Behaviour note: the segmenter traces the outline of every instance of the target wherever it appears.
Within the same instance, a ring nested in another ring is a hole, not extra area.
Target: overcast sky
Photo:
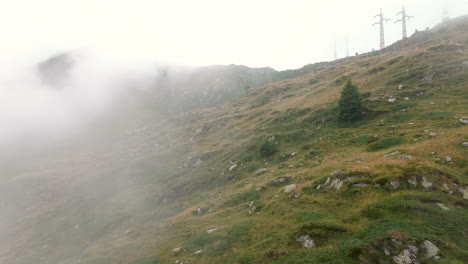
[[[386,18],[393,19],[385,25],[387,45],[401,38],[401,24],[394,24],[396,15],[404,3],[408,14],[415,16],[408,24],[408,34],[439,23],[442,18],[442,8],[447,5],[450,18],[468,14],[468,0],[400,0],[371,1],[359,0],[349,1],[327,0],[322,1],[302,0],[164,0],[0,0],[0,59],[4,62],[24,62],[44,58],[58,52],[84,48],[95,49],[109,57],[120,59],[146,59],[187,65],[242,64],[253,67],[270,66],[277,69],[297,68],[309,63],[333,59],[334,41],[337,41],[338,57],[346,56],[346,40],[349,39],[350,54],[366,52],[379,46],[378,26],[371,25],[378,20],[373,18],[382,7]]]

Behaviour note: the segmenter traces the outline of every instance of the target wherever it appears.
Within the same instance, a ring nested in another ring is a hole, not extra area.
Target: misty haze
[[[401,1],[222,1],[206,0],[194,1],[107,1],[20,0],[0,3],[0,165],[0,264],[73,264],[304,263],[390,263],[403,264],[432,263],[466,263],[468,259],[468,2],[460,0],[432,1],[413,0]]]

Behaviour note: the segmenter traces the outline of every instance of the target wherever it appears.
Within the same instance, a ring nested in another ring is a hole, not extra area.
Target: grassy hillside
[[[468,18],[464,17],[411,37],[409,51],[401,52],[394,48],[383,54],[367,54],[347,59],[305,75],[249,89],[247,93],[231,103],[215,108],[196,109],[165,121],[137,120],[133,126],[84,144],[76,143],[73,154],[54,153],[18,171],[12,170],[10,180],[2,184],[2,191],[6,192],[26,179],[37,178],[37,192],[21,198],[27,208],[38,196],[42,199],[26,218],[16,223],[0,222],[12,230],[2,244],[0,263],[101,263],[394,263],[406,252],[421,263],[465,263],[468,258],[468,142],[468,59]],[[349,78],[359,87],[365,109],[365,120],[350,124],[339,123],[336,118],[336,108],[341,89]],[[40,196],[48,192],[45,183],[60,186],[60,191],[48,197]],[[441,251],[436,257],[428,255],[428,240]],[[314,248],[305,248],[304,240],[313,239]],[[98,200],[104,194],[107,200]]]

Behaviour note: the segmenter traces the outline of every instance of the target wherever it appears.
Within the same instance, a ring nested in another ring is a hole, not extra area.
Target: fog
[[[338,42],[338,58],[345,57],[345,42],[349,40],[350,54],[367,52],[378,47],[378,30],[371,24],[380,7],[384,8],[384,15],[392,19],[403,3],[391,1],[352,1],[344,3],[337,1],[320,2],[312,1],[249,1],[232,2],[204,1],[196,4],[184,1],[168,4],[163,1],[72,1],[69,7],[65,1],[47,0],[30,3],[26,1],[1,2],[0,11],[0,31],[4,32],[4,41],[0,51],[0,197],[0,264],[16,259],[18,263],[77,263],[93,253],[88,244],[95,242],[109,246],[120,238],[126,243],[141,236],[151,236],[160,218],[170,214],[162,205],[162,198],[167,186],[161,182],[173,175],[178,161],[165,156],[164,150],[170,148],[172,135],[166,131],[175,115],[201,107],[216,107],[245,93],[247,89],[275,80],[277,72],[270,68],[253,69],[240,66],[197,67],[214,64],[239,64],[255,67],[271,66],[277,69],[299,68],[308,63],[333,60],[333,42]],[[408,14],[416,17],[409,22],[409,33],[441,22],[441,8],[447,5],[451,17],[468,13],[466,1],[431,1],[429,9],[428,1],[405,2]],[[386,24],[387,46],[401,37],[400,26],[392,21]],[[116,256],[126,258],[125,252],[115,252]],[[49,59],[58,58],[59,66]],[[178,154],[177,159],[186,158]]]

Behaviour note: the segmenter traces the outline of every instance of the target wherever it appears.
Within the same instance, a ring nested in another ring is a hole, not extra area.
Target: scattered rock
[[[248,203],[248,207],[253,207],[254,203],[254,201],[252,201]]]
[[[203,162],[201,159],[198,159],[194,165],[193,163],[193,167],[197,167],[201,165]]]
[[[390,181],[390,185],[392,186],[394,190],[400,187],[400,182],[397,178],[396,180]]]
[[[195,135],[199,135],[203,130],[203,127],[201,127],[197,129],[196,128]]]
[[[213,233],[219,230],[219,228],[215,228],[207,230],[207,233]]]
[[[333,171],[330,175],[331,177],[335,177],[339,175],[341,175],[346,173],[346,171],[342,170],[337,170]]]
[[[357,184],[353,184],[350,186],[357,187],[365,187],[369,185],[370,184],[364,183],[355,183]]]
[[[411,159],[412,157],[412,155],[406,154],[400,156],[397,158],[402,159]]]
[[[389,97],[388,102],[392,103],[396,102],[396,98],[390,98]]]
[[[325,183],[321,185],[318,185],[316,189],[318,190],[328,187],[331,179],[332,178],[328,177]]]
[[[435,74],[435,72],[432,73],[423,77],[422,80],[425,81],[432,81],[433,78]]]
[[[417,182],[417,178],[414,176],[412,176],[411,179],[408,179],[408,183],[412,184],[414,187],[417,187],[418,183]]]
[[[461,188],[459,189],[462,194],[464,199],[468,199],[468,187],[463,188],[465,189]]]
[[[335,178],[335,180],[334,178],[330,184],[330,187],[332,187],[338,190],[339,189],[341,188],[344,182],[344,181],[341,180],[337,178]]]
[[[463,146],[468,147],[468,142],[463,142],[462,144]]]
[[[384,248],[384,252],[386,256],[389,256],[390,254],[389,250],[386,248]]]
[[[425,178],[423,175],[421,184],[425,189],[429,189],[434,185],[431,182],[427,181],[426,177]]]
[[[230,166],[228,170],[231,171],[237,168],[239,166],[236,164],[234,164]]]
[[[396,151],[389,153],[383,156],[384,157],[392,157],[393,156],[402,153],[399,151]]]
[[[425,239],[424,244],[426,251],[426,255],[425,253],[426,258],[433,258],[439,255],[440,253],[440,252],[439,248],[429,241]]]
[[[398,87],[398,90],[402,90],[403,89],[403,85],[401,83]]]
[[[408,248],[409,249],[411,253],[416,254],[414,255],[418,254],[419,250],[416,246],[412,245],[409,245]]]
[[[449,210],[449,208],[443,204],[441,203],[436,203],[437,207],[438,206],[443,210]]]
[[[258,170],[255,174],[261,174],[268,171],[268,169],[266,168],[262,168]]]
[[[310,249],[311,248],[315,248],[316,246],[314,240],[308,235],[303,235],[296,239],[296,241],[301,243],[302,247]]]
[[[463,119],[459,119],[459,122],[464,124],[468,124],[468,120]]]
[[[393,261],[397,264],[412,264],[413,262],[411,256],[412,258],[412,256],[411,252],[407,249],[404,249],[398,256],[394,256],[393,259]]]
[[[430,135],[428,136],[433,136],[431,137],[436,136],[437,136],[437,133],[432,132],[428,134]]]
[[[293,184],[285,186],[284,191],[286,193],[288,193],[294,191],[296,188],[297,187],[296,184]]]

